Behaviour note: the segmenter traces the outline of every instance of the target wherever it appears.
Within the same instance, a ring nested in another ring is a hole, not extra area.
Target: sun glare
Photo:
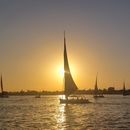
[[[64,67],[61,63],[60,65],[56,65],[55,72],[55,76],[59,77],[57,78],[59,79],[62,81],[63,81],[65,70],[64,72]],[[76,70],[74,64],[71,68],[70,66],[70,71],[74,79],[74,76],[76,76]],[[61,79],[62,79],[63,80],[61,80]]]
[[[61,67],[59,70],[59,73],[61,77],[64,77],[64,68]]]

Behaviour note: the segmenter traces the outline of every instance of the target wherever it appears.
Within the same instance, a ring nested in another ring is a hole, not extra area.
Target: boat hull
[[[0,98],[9,98],[9,96],[7,95],[0,95]]]
[[[123,96],[129,96],[130,94],[128,93],[124,93]]]
[[[87,99],[67,99],[69,100],[64,99],[60,99],[60,103],[63,104],[83,104],[92,103]]]
[[[41,98],[41,96],[40,95],[36,95],[35,98]]]

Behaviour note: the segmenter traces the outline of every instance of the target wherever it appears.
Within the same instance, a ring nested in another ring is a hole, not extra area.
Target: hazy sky
[[[60,72],[63,67],[63,31],[66,30],[67,49],[70,66],[72,74],[76,83],[80,89],[88,89],[94,87],[96,74],[98,71],[99,75],[99,88],[107,88],[110,86],[114,86],[119,89],[122,88],[123,81],[126,80],[126,87],[130,89],[130,0],[0,0],[0,72],[2,73],[5,90],[13,91],[18,90],[61,90],[63,87],[63,78],[61,72]]]

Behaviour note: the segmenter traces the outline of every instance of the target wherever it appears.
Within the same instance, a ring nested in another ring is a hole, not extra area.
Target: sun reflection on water
[[[65,108],[66,104],[60,104],[58,109],[57,122],[57,128],[61,130],[65,130],[66,124],[65,126],[66,120]]]
[[[59,99],[65,99],[65,95],[59,95]]]

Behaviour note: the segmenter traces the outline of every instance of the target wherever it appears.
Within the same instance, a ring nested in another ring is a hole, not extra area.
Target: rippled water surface
[[[111,130],[109,129],[116,130],[130,130],[130,96],[124,97],[120,95],[120,96],[115,95],[111,96],[106,95],[105,98],[100,99],[96,100],[93,99],[92,96],[87,96],[93,103],[89,104],[75,105],[68,105],[60,104],[59,101],[59,96],[43,96],[40,98],[34,98],[34,96],[12,96],[6,99],[7,98],[4,99],[0,98],[0,128],[6,129],[10,129],[10,128],[18,130],[21,129],[30,129],[57,130],[105,130],[103,129]]]

